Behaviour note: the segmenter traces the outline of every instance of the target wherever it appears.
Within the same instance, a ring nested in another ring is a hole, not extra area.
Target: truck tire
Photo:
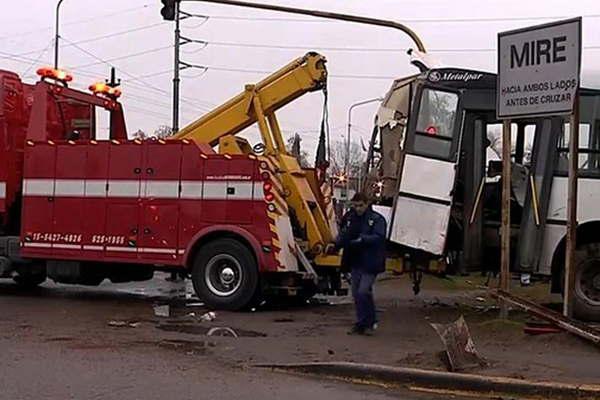
[[[13,281],[20,287],[24,289],[32,289],[36,287],[45,282],[47,278],[45,274],[20,274],[13,277]]]
[[[575,256],[575,267],[576,265],[574,292],[574,314],[576,318],[591,321],[600,321],[600,243],[592,243],[578,246]]]
[[[218,239],[202,246],[195,257],[191,275],[194,289],[198,297],[210,308],[236,311],[250,306],[256,296],[259,286],[259,277],[257,264],[254,255],[246,246],[234,239]]]

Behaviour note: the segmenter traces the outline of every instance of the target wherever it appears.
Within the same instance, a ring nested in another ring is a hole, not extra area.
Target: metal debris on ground
[[[206,305],[202,302],[194,302],[192,303],[187,303],[186,306],[189,307],[203,307]]]
[[[154,312],[155,316],[160,317],[169,317],[170,315],[170,306],[168,305],[157,305],[155,306],[154,307]]]
[[[115,327],[125,327],[136,328],[142,324],[139,322],[134,322],[120,321],[112,320],[108,322],[108,326]]]
[[[207,336],[228,336],[238,338],[238,334],[231,328],[227,327],[213,327],[207,332]]]
[[[431,323],[431,325],[436,331],[440,337],[445,347],[448,360],[448,369],[452,372],[464,370],[470,368],[487,366],[487,362],[479,355],[476,349],[465,320],[462,315],[458,320],[453,323],[447,324],[439,324]]]
[[[530,321],[525,323],[524,332],[531,335],[537,335],[555,333],[560,333],[564,331],[555,325],[547,322]]]
[[[202,315],[200,318],[201,321],[205,321],[209,322],[215,320],[216,318],[216,313],[211,311],[212,312],[208,312]]]
[[[582,322],[566,317],[561,314],[523,298],[522,298],[500,290],[491,292],[492,297],[506,301],[524,310],[534,316],[550,322],[559,327],[575,335],[592,342],[596,345],[600,345],[600,331]]]

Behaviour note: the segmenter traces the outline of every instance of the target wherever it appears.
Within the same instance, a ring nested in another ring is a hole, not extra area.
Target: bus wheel
[[[600,321],[600,243],[592,243],[584,245],[578,247],[575,257],[575,267],[576,265],[574,292],[574,313],[577,318],[592,321]]]
[[[196,294],[209,308],[229,310],[239,310],[250,306],[258,291],[259,283],[259,277],[257,265],[253,254],[248,248],[238,241],[233,239],[220,239],[208,243],[200,248],[195,258],[192,270],[192,281]]]

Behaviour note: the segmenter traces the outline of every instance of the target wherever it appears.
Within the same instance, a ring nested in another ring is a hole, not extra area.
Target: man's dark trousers
[[[357,326],[364,328],[372,328],[377,321],[374,301],[373,296],[373,287],[377,275],[375,274],[362,271],[359,269],[355,268],[351,270],[352,288],[352,294],[354,299],[357,318]]]

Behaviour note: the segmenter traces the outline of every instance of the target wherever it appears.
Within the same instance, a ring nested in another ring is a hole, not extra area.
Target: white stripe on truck
[[[262,183],[249,181],[212,181],[146,180],[142,181],[134,180],[115,180],[93,179],[88,180],[76,179],[24,179],[23,194],[28,197],[71,197],[94,198],[134,198],[167,199],[212,200],[262,200]]]

